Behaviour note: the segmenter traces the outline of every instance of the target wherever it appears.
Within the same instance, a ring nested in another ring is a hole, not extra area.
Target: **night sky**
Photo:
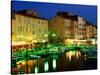
[[[33,2],[23,1],[12,1],[12,10],[18,11],[28,9],[32,9],[36,11],[37,11],[38,15],[41,17],[46,18],[50,20],[52,17],[53,19],[53,15],[54,17],[58,11],[66,12],[64,11],[69,12],[71,12],[75,14],[76,15],[77,15],[81,16],[89,22],[90,22],[95,25],[97,25],[97,7],[95,6],[83,5],[79,5],[65,4],[47,3],[39,2],[35,2],[31,1]]]

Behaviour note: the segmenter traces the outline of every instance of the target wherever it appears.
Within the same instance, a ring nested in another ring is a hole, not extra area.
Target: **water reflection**
[[[85,55],[84,54],[85,58],[85,62],[87,60],[87,56]]]
[[[46,73],[49,69],[49,65],[47,60],[45,63],[44,61],[44,70]]]
[[[73,58],[78,60],[81,56],[81,52],[79,51],[70,51],[66,53],[66,57],[70,62]]]
[[[53,70],[57,69],[56,68],[56,59],[53,59],[52,64],[53,62]]]
[[[80,62],[81,64],[80,60],[81,61],[80,59],[82,58],[82,53],[81,52],[77,50],[78,51],[69,51],[64,54],[58,55],[50,55],[49,57],[36,59],[24,60],[17,62],[17,66],[16,67],[17,73],[21,71],[25,73],[36,73],[45,72],[58,71],[71,70],[75,69],[79,69],[80,68]],[[66,62],[68,62],[70,61],[73,63],[70,64]],[[78,61],[79,63],[77,63]]]
[[[39,69],[36,65],[35,68],[35,73],[38,73]]]

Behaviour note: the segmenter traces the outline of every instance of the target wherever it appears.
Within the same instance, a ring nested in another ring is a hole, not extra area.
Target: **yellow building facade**
[[[15,42],[13,41],[17,42],[20,41],[24,41],[29,43],[36,42],[47,42],[48,40],[48,20],[45,19],[37,16],[32,15],[34,16],[30,15],[31,14],[31,10],[30,13],[28,10],[28,14],[23,14],[19,12],[17,13],[15,13],[15,19],[12,19],[12,34],[13,32],[12,37],[12,41]]]

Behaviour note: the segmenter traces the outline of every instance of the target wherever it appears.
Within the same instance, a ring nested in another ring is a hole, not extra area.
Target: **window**
[[[58,22],[56,21],[58,20],[54,19],[55,22]]]
[[[32,31],[33,36],[35,33],[35,31]]]
[[[44,21],[42,21],[42,24],[44,24]]]
[[[20,25],[20,32],[22,32],[22,27]]]
[[[47,22],[44,23],[47,24]]]
[[[40,24],[40,20],[39,19],[38,24]]]
[[[72,26],[69,24],[65,24],[65,28],[70,28]]]
[[[21,16],[18,16],[18,21],[20,24],[21,20]]]
[[[39,33],[41,33],[41,29],[39,29]]]
[[[19,32],[19,27],[18,25],[17,31]]]
[[[34,28],[34,23],[32,27]]]
[[[27,19],[24,15],[24,23],[27,23]]]
[[[18,26],[18,32],[22,32],[23,30],[22,26]]]
[[[27,24],[30,24],[30,19],[27,19]]]
[[[26,26],[26,32],[28,32],[28,26]]]
[[[22,28],[23,30],[24,33],[24,27]]]
[[[83,28],[82,24],[81,26],[80,24],[79,28]]]
[[[44,29],[44,33],[47,32],[47,29]]]

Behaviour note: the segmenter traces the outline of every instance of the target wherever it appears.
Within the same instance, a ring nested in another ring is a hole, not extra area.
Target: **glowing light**
[[[12,46],[21,45],[22,45],[29,44],[24,41],[20,41],[18,42],[12,42]]]
[[[23,35],[20,35],[21,38],[23,38]]]
[[[85,56],[86,58],[86,55]]]
[[[45,41],[47,40],[42,40],[43,43],[47,42]]]
[[[73,57],[74,57],[78,59],[80,56],[81,58],[81,52],[77,51],[70,51],[66,53],[66,56],[71,62],[72,58]]]
[[[86,55],[84,55],[85,57],[85,62],[87,58],[86,59]]]
[[[92,44],[96,44],[95,41],[95,39],[92,39]]]
[[[45,34],[44,37],[48,37],[48,34]]]
[[[26,61],[24,61],[23,60],[22,65],[25,65],[26,63]]]
[[[49,70],[49,66],[48,62],[45,62],[44,65],[44,70],[45,72]]]
[[[22,60],[20,61],[19,62],[18,60],[17,65],[19,64],[23,64],[21,63],[25,61]]]
[[[33,35],[36,37],[38,35]]]
[[[81,55],[81,54],[78,50],[76,53],[76,58],[78,59]]]
[[[32,42],[37,43],[37,40],[33,40]]]
[[[21,36],[17,35],[18,38]]]
[[[72,58],[73,53],[74,52],[70,51],[66,53],[67,58],[71,61],[71,56]]]
[[[70,45],[71,44],[77,44],[78,46],[82,44],[85,44],[86,42],[86,40],[82,40],[74,39],[65,39],[65,43]]]
[[[56,59],[53,59],[53,68],[55,71],[56,67]]]
[[[52,34],[52,36],[56,36],[56,34]]]
[[[20,38],[23,38],[23,35],[19,35],[16,37]]]

